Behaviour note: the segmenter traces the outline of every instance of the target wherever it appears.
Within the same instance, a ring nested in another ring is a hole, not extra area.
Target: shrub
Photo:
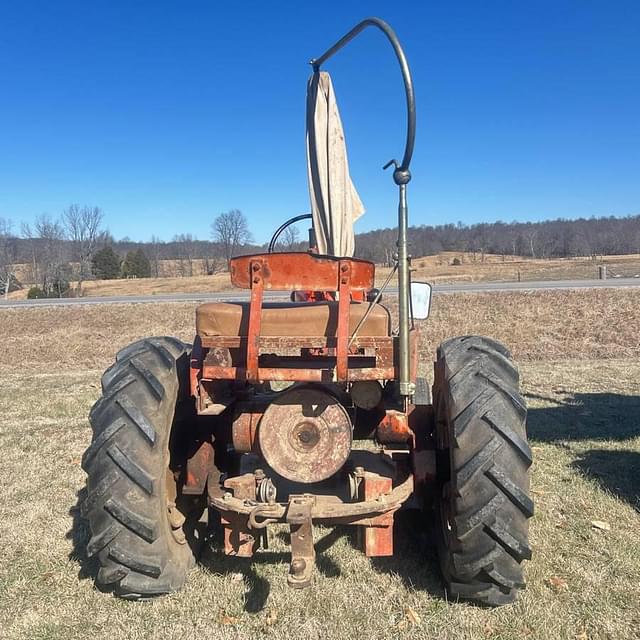
[[[42,289],[38,286],[33,286],[28,290],[27,295],[27,299],[37,299],[44,298],[48,297]]]

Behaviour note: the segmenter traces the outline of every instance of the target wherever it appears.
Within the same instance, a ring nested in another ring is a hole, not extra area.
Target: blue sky
[[[217,213],[236,207],[245,212],[256,240],[264,242],[283,219],[308,210],[304,139],[304,103],[309,59],[318,55],[361,18],[378,14],[394,26],[405,48],[414,76],[418,113],[418,134],[409,195],[411,224],[519,220],[640,213],[640,1],[367,2],[284,3],[270,2],[33,2],[25,1],[0,4],[0,214],[18,224],[44,212],[56,216],[71,202],[101,206],[112,234],[145,241],[154,233],[168,240],[178,232],[208,238],[210,224]],[[393,53],[381,33],[370,28],[329,63],[346,132],[352,175],[367,210],[356,231],[395,226],[396,188],[381,164],[402,153],[405,121],[402,86]]]

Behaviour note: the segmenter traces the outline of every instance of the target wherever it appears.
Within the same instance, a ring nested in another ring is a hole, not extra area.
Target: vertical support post
[[[258,382],[259,347],[260,343],[261,317],[264,286],[262,264],[259,260],[250,262],[250,271],[251,293],[248,325],[246,375],[248,381],[253,382]]]
[[[413,395],[415,385],[411,382],[410,363],[410,342],[409,338],[410,324],[410,288],[409,259],[407,241],[408,211],[406,193],[407,183],[398,181],[404,176],[397,176],[401,171],[395,170],[394,177],[399,187],[398,226],[398,274],[399,296],[399,387],[400,395],[406,398]]]
[[[338,292],[339,296],[338,307],[337,337],[336,358],[336,376],[338,381],[346,381],[348,378],[348,347],[350,327],[349,326],[349,318],[351,291],[350,292],[351,272],[351,265],[349,261],[340,261],[339,266],[339,275]]]

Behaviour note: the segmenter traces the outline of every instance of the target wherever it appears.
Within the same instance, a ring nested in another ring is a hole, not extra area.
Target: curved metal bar
[[[279,227],[274,234],[271,239],[268,248],[268,253],[273,253],[276,243],[278,239],[281,234],[288,226],[304,219],[311,219],[313,214],[302,214],[292,218],[288,220]]]
[[[347,44],[366,28],[372,26],[379,28],[388,38],[394,50],[400,66],[404,82],[407,110],[407,130],[404,154],[400,165],[393,161],[396,166],[394,177],[396,184],[406,184],[410,179],[409,167],[412,157],[414,148],[416,125],[416,116],[415,99],[412,78],[405,54],[396,34],[389,24],[377,17],[369,17],[359,23],[329,49],[319,57],[312,59],[310,63],[315,71],[319,71],[320,66]]]

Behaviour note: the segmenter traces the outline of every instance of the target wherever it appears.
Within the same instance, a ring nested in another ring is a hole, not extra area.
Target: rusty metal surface
[[[256,440],[256,435],[259,422],[264,412],[257,410],[244,410],[243,406],[240,411],[235,415],[232,425],[232,440],[234,449],[238,453],[248,453],[253,451]]]
[[[315,562],[315,551],[313,541],[312,511],[315,500],[313,495],[294,495],[290,497],[286,515],[286,520],[290,525],[291,559],[288,581],[289,586],[296,588],[305,588],[311,584]]]
[[[379,515],[397,510],[411,496],[414,487],[413,476],[409,475],[402,483],[395,487],[388,493],[373,500],[358,502],[344,502],[332,496],[330,500],[324,500],[322,496],[317,496],[312,511],[312,518],[314,522],[326,524],[366,524]],[[253,500],[246,500],[237,498],[230,493],[222,495],[212,486],[209,491],[209,504],[224,515],[236,513],[248,516],[256,509],[260,510],[264,516],[275,522],[284,522],[287,504],[277,503],[273,505],[266,505]]]
[[[260,254],[235,257],[230,261],[231,279],[234,286],[247,289],[251,287],[252,277],[252,263],[261,263],[265,289],[280,290],[318,290],[337,291],[339,287],[339,265],[344,259],[293,252],[289,253]],[[352,271],[351,288],[358,290],[367,290],[373,288],[375,276],[375,265],[370,262],[352,258],[347,260]]]
[[[338,380],[348,380],[348,355],[349,327],[350,299],[351,279],[352,273],[351,262],[348,260],[339,260],[339,284],[338,291],[339,295],[338,308],[338,319],[336,331],[337,342],[336,355],[336,375]]]
[[[364,551],[367,557],[381,557],[393,555],[393,513],[387,512],[371,520],[358,530],[363,540]],[[390,492],[392,487],[392,479],[369,472],[363,472],[360,487],[360,496],[363,501],[371,501]]]
[[[257,375],[257,380],[262,381],[338,382],[334,368],[311,368],[259,367]],[[211,380],[228,380],[247,381],[247,375],[245,367],[203,367],[202,377]],[[395,378],[395,367],[375,368],[348,369],[348,381],[371,380],[389,380]]]
[[[250,261],[251,283],[251,294],[247,338],[246,361],[246,377],[248,381],[258,382],[258,361],[260,349],[259,341],[260,337],[262,305],[264,286],[263,267],[262,262],[255,260]]]
[[[201,444],[192,457],[187,460],[185,477],[185,481],[182,487],[182,493],[188,495],[203,495],[208,477],[212,470],[215,469],[214,448],[210,442],[206,441]]]
[[[321,389],[302,387],[283,392],[266,409],[259,425],[258,438],[261,451],[268,464],[280,475],[295,482],[308,483],[321,481],[335,474],[345,463],[351,450],[352,428],[350,419],[345,409],[335,397]]]
[[[336,349],[338,339],[334,336],[293,336],[289,337],[277,336],[260,336],[260,345],[261,349],[278,351],[282,349],[323,348]],[[360,350],[371,349],[392,348],[394,338],[389,336],[357,336],[352,343],[350,353],[356,353]],[[246,348],[246,336],[204,336],[199,338],[202,346],[208,348]]]
[[[240,557],[252,557],[260,538],[250,529],[248,515],[236,512],[221,512],[221,522],[224,533],[224,544],[225,554]],[[255,479],[253,475],[248,474],[241,476],[227,479],[224,483],[224,487],[231,490],[235,499],[242,500],[255,500]],[[223,497],[230,496],[230,493],[225,493]]]
[[[387,444],[402,444],[414,442],[414,434],[409,425],[409,420],[407,414],[403,412],[395,410],[386,410],[376,430],[376,437],[379,442]]]

